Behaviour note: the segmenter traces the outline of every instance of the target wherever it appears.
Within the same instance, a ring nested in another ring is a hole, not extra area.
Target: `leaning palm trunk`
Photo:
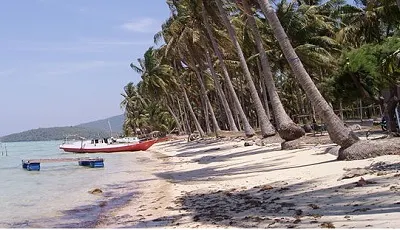
[[[264,102],[264,108],[266,112],[266,114],[269,120],[271,120],[271,118],[268,99],[267,93],[268,95],[267,89],[265,85],[265,81],[264,78],[260,80],[260,85],[263,98]],[[257,67],[260,78],[262,78],[263,74],[263,73],[260,66],[260,62],[258,60],[257,65]]]
[[[233,99],[233,101],[241,120],[244,127],[244,131],[246,136],[250,137],[255,135],[255,133],[248,120],[245,114],[238,98],[234,89],[232,82],[231,82],[227,68],[224,63],[224,61],[221,52],[218,47],[216,40],[213,35],[212,32],[207,16],[204,5],[204,1],[203,4],[202,14],[207,33],[209,35],[214,51],[218,58],[220,62],[220,63],[227,86]]]
[[[357,142],[359,139],[355,134],[345,127],[343,123],[335,113],[323,97],[308,74],[294,50],[280,22],[268,0],[258,0],[259,3],[263,12],[266,17],[269,24],[273,30],[275,36],[297,80],[304,90],[313,105],[327,126],[327,130],[332,141],[340,146],[344,149]]]
[[[214,129],[214,131],[220,131],[220,127],[219,126],[216,118],[211,104],[208,96],[207,93],[202,76],[200,72],[196,67],[195,69],[195,73],[198,79],[201,89],[201,91],[204,96],[205,101],[207,109],[207,113],[208,111],[210,114]],[[210,133],[212,131],[206,131]],[[207,116],[208,116],[208,114],[204,115]]]
[[[261,131],[263,137],[266,137],[275,135],[275,130],[268,118],[263,107],[252,78],[251,74],[249,70],[243,53],[239,43],[237,39],[236,34],[221,3],[221,0],[217,0],[216,3],[221,16],[223,20],[224,24],[228,31],[229,35],[232,40],[233,44],[234,44],[239,57],[240,63],[248,85],[250,91],[251,97],[253,100],[257,114]]]
[[[210,134],[211,133],[210,120],[208,115],[209,113],[209,107],[207,106],[207,102],[206,102],[208,99],[207,95],[204,93],[206,92],[201,89],[201,93],[200,97],[202,106],[203,107],[204,121],[206,130],[206,134]],[[206,98],[207,96],[207,100]]]
[[[182,107],[180,102],[180,98],[178,97],[176,97],[176,100],[178,104],[179,113],[179,117],[180,119],[178,120],[182,121],[182,125],[184,133],[189,133],[189,131],[187,129],[187,124],[186,126],[187,122],[185,120],[185,113],[186,112],[182,111]]]
[[[167,108],[170,113],[174,119],[176,123],[178,131],[178,133],[181,133],[182,129],[181,128],[181,124],[177,116],[173,111],[171,107],[168,105],[166,105]]]
[[[256,22],[249,6],[247,2],[249,0],[244,0],[243,5],[248,19],[248,23],[254,36],[256,45],[259,52],[262,68],[262,72],[264,76],[264,79],[270,99],[276,125],[277,130],[281,138],[287,141],[297,139],[301,137],[305,134],[304,130],[293,122],[284,109],[276,89],[270,65],[261,40],[261,36],[257,27]]]
[[[195,114],[191,105],[185,89],[182,87],[184,97],[189,111],[190,115],[192,118],[196,128],[202,138],[205,134],[204,133],[203,129],[202,129],[200,124]]]
[[[238,131],[237,127],[234,120],[232,113],[227,100],[221,86],[219,82],[218,77],[214,68],[213,65],[210,55],[210,54],[207,49],[206,54],[207,62],[209,66],[210,71],[213,78],[216,91],[220,99],[224,109],[225,113],[227,117],[230,130],[231,131]]]

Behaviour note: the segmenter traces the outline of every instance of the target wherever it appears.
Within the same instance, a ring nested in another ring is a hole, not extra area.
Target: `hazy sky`
[[[141,77],[129,68],[129,64],[142,56],[146,49],[153,45],[153,35],[161,29],[161,25],[169,16],[169,10],[164,0],[6,0],[2,0],[0,10],[0,136],[16,132],[42,127],[67,126],[105,118],[123,113],[119,106],[124,85],[131,81],[137,83]]]

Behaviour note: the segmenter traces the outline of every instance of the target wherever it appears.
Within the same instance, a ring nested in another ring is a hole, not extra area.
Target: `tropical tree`
[[[245,135],[249,137],[255,135],[255,131],[251,126],[243,110],[232,83],[227,67],[226,67],[222,53],[216,40],[211,27],[206,9],[207,9],[207,3],[203,0],[202,3],[202,17],[206,31],[212,45],[213,50],[218,58],[220,66],[222,70],[225,82],[232,98],[235,107],[239,115],[244,128]],[[212,10],[209,11],[213,12]]]
[[[265,52],[262,42],[261,36],[256,24],[256,20],[254,18],[253,13],[248,4],[248,0],[243,1],[244,10],[248,19],[248,24],[254,36],[255,42],[258,49],[262,67],[263,79],[267,88],[269,95],[271,103],[275,121],[278,133],[283,139],[288,141],[296,139],[304,135],[305,133],[303,129],[296,125],[286,113],[280,100],[276,88],[268,58]]]
[[[345,127],[343,123],[323,97],[306,71],[301,61],[294,50],[280,22],[268,0],[257,0],[269,24],[273,30],[275,36],[297,80],[304,90],[317,112],[324,121],[326,123],[328,132],[333,142],[339,144],[342,148],[346,148],[357,142],[360,139],[351,131]]]
[[[234,29],[230,22],[225,10],[222,5],[221,0],[216,0],[217,7],[223,20],[224,24],[228,31],[228,33],[236,49],[236,51],[239,57],[240,63],[242,69],[248,85],[249,86],[250,94],[252,98],[254,103],[260,125],[261,130],[263,137],[266,137],[275,135],[275,131],[267,116],[263,107],[255,86],[250,72],[247,65],[246,60],[242,51],[242,49],[236,37],[236,34]]]

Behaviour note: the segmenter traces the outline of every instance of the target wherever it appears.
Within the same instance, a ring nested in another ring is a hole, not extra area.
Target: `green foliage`
[[[165,98],[168,93],[168,90],[176,88],[177,84],[172,71],[172,67],[161,63],[161,57],[160,59],[156,53],[160,51],[151,47],[145,52],[143,59],[138,58],[139,67],[132,63],[131,68],[135,71],[141,74],[142,80],[135,86],[131,81],[124,87],[123,100],[121,103],[121,107],[125,109],[125,120],[123,125],[124,135],[134,135],[139,128],[142,132],[150,132],[155,130],[159,131],[166,132],[173,128],[174,124],[172,117],[167,111],[165,107]]]
[[[400,37],[391,37],[384,40],[383,42],[375,44],[366,44],[357,49],[354,49],[344,54],[340,65],[341,67],[339,72],[334,81],[332,82],[336,97],[346,100],[354,100],[363,96],[355,81],[358,81],[367,92],[372,96],[379,96],[380,91],[397,83],[400,79],[400,56],[398,55],[400,51]]]

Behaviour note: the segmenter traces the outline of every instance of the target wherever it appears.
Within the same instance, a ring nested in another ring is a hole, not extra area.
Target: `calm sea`
[[[58,149],[62,141],[47,141],[45,142],[26,142],[2,143],[0,150],[4,154],[0,158],[0,228],[9,227],[23,228],[28,227],[40,228],[63,227],[93,227],[101,214],[126,203],[131,199],[137,198],[135,191],[135,181],[141,178],[143,171],[139,162],[150,160],[151,156],[145,152],[125,153],[93,154],[81,154],[65,153]],[[91,168],[79,166],[77,162],[42,163],[40,171],[27,171],[22,169],[21,160],[26,159],[48,158],[87,157],[104,157],[105,168]],[[96,188],[101,189],[104,193],[95,195],[88,192]],[[8,156],[5,156],[5,144],[7,149]]]

